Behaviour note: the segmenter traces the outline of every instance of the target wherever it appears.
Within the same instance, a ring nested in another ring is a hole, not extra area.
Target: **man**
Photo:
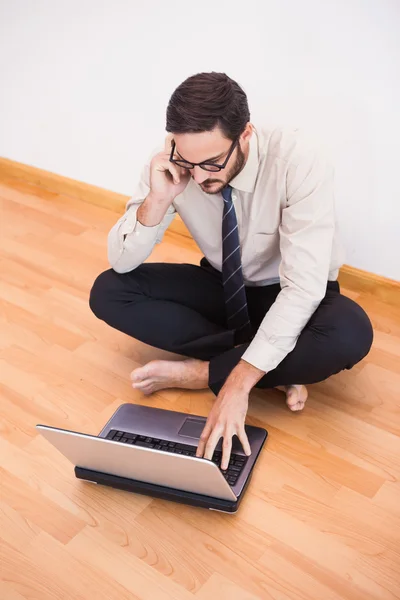
[[[366,314],[355,302],[341,295],[337,277],[342,258],[335,225],[332,169],[295,131],[253,127],[245,92],[225,74],[212,72],[191,76],[176,89],[168,104],[165,147],[153,153],[126,211],[109,233],[109,260],[112,268],[98,276],[91,291],[90,306],[96,315],[115,328],[150,345],[191,357],[181,361],[153,361],[131,373],[132,386],[146,394],[167,387],[197,389],[210,387],[217,396],[200,440],[197,455],[211,459],[218,440],[223,437],[223,470],[228,465],[233,435],[237,434],[247,455],[251,452],[244,427],[251,387],[271,388],[281,386],[285,390],[288,407],[295,412],[303,408],[308,395],[305,385],[320,381],[344,369],[350,369],[368,353],[372,342],[372,327]],[[199,265],[144,263],[178,212],[205,256]]]

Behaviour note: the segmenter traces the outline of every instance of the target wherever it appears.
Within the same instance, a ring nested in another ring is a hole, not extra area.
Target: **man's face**
[[[218,128],[209,132],[178,134],[174,134],[174,138],[176,145],[174,158],[180,158],[195,163],[207,161],[219,164],[223,164],[231,148],[232,141],[222,136],[221,132]],[[213,172],[207,171],[197,166],[190,170],[191,176],[206,194],[217,194],[241,171],[246,162],[248,154],[248,143],[249,135],[246,128],[229,159],[225,168],[217,172]]]

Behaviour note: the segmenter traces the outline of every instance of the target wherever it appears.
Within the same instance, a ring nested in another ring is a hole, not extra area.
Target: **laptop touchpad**
[[[178,433],[179,435],[198,439],[203,431],[206,421],[206,419],[198,419],[189,417],[185,421]]]

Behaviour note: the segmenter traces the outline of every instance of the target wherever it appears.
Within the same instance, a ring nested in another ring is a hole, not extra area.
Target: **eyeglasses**
[[[186,169],[193,169],[196,165],[207,171],[217,172],[225,168],[240,138],[233,141],[228,154],[223,164],[218,164],[211,162],[205,161],[201,163],[191,163],[185,160],[181,159],[174,159],[173,157],[175,149],[175,141],[172,142],[172,147],[169,161],[177,165]]]

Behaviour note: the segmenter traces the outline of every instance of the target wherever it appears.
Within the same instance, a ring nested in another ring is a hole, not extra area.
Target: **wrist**
[[[150,193],[139,208],[137,212],[137,218],[140,223],[145,226],[151,227],[159,224],[162,220],[170,205],[173,201],[158,198]]]
[[[172,203],[174,199],[174,197],[164,196],[166,195],[160,195],[150,190],[149,193],[146,198],[145,201],[149,205],[153,207],[159,207],[168,208]]]
[[[241,359],[234,369],[232,371],[226,381],[226,385],[231,385],[244,391],[249,393],[259,380],[265,375],[265,371],[261,370],[247,362]]]

